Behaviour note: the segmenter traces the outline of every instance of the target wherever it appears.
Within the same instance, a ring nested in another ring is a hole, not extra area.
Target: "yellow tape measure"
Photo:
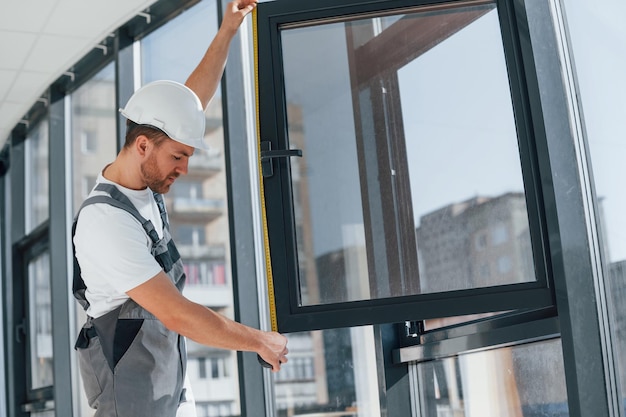
[[[261,162],[261,148],[259,102],[258,51],[257,26],[257,11],[255,7],[252,13],[253,37],[254,61],[255,92],[256,94],[256,115],[257,137],[260,196],[264,246],[266,268],[267,284],[271,328],[274,332],[278,330],[274,288],[272,271],[269,242],[266,211],[263,180]]]

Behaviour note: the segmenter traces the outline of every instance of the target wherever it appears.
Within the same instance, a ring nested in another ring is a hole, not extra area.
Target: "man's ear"
[[[147,136],[143,135],[138,135],[135,141],[135,148],[140,156],[145,156],[150,144],[150,141]]]

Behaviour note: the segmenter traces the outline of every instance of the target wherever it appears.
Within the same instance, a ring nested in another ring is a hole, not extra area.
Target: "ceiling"
[[[18,1],[5,1],[0,8],[0,149],[3,147],[11,131],[23,118],[33,104],[37,102],[48,87],[60,77],[82,57],[95,47],[112,32],[131,18],[154,3],[154,0],[20,0]]]

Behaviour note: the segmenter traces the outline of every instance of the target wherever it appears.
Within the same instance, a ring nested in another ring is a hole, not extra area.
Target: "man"
[[[129,121],[125,145],[113,162],[104,168],[93,191],[82,206],[74,223],[73,238],[75,253],[74,295],[86,310],[88,317],[76,343],[83,382],[90,406],[96,409],[96,417],[155,417],[194,416],[195,410],[185,376],[186,358],[185,337],[205,345],[226,349],[255,352],[277,372],[287,360],[286,337],[278,333],[262,331],[240,324],[185,298],[181,293],[185,279],[181,259],[172,240],[161,194],[167,192],[178,177],[187,173],[188,161],[196,148],[203,148],[204,110],[215,92],[223,73],[230,43],[243,20],[256,6],[255,0],[235,0],[230,3],[218,32],[201,61],[189,77],[185,85],[171,81],[158,81],[144,86],[135,93],[121,112]]]

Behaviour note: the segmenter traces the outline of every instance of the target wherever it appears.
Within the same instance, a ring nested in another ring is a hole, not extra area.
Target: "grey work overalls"
[[[95,318],[88,317],[78,337],[75,348],[78,352],[80,370],[89,405],[96,410],[94,417],[174,417],[179,404],[185,400],[184,381],[186,366],[185,338],[168,329],[150,313],[129,298],[124,304],[101,317]],[[152,223],[141,216],[129,199],[115,186],[108,184],[98,184],[95,189],[109,194],[93,196],[85,200],[80,210],[89,204],[106,203],[127,211],[139,221],[152,241],[152,254],[178,289],[182,291],[185,280],[182,262],[170,235],[162,195],[154,194],[163,222],[163,238],[159,239]],[[74,256],[74,271],[73,294],[86,310],[89,304],[85,297],[86,286],[80,274],[79,264]],[[74,234],[80,209],[73,223],[72,238]],[[97,235],[93,242],[97,245]]]

